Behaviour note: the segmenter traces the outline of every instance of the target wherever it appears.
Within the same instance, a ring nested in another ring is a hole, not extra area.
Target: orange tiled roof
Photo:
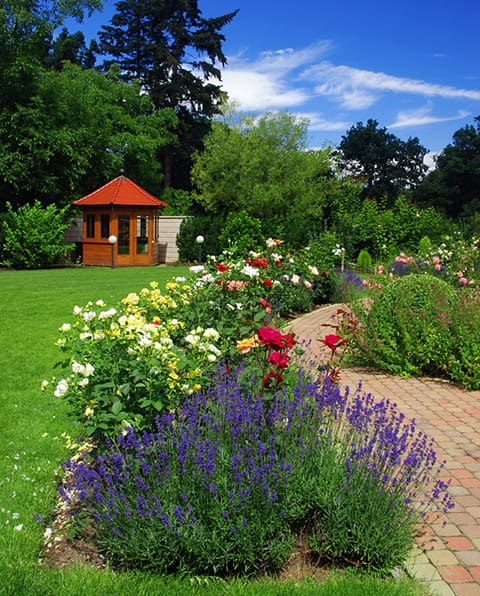
[[[149,206],[154,207],[167,206],[167,204],[147,192],[127,177],[121,175],[89,194],[73,202],[73,204],[80,207],[85,206],[107,205],[128,206]]]

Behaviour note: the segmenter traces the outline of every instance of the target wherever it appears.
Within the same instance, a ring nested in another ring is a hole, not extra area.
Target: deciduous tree
[[[226,107],[224,120],[213,123],[211,133],[206,137],[204,151],[195,155],[192,173],[192,180],[197,192],[197,199],[207,212],[225,215],[231,212],[243,211],[262,220],[264,232],[270,234],[292,235],[292,243],[296,240],[301,242],[306,230],[314,231],[317,225],[323,230],[323,213],[333,182],[329,149],[318,151],[306,150],[307,136],[307,121],[299,119],[288,113],[266,113],[258,119],[229,111],[232,107]],[[296,227],[302,228],[297,231],[300,238],[293,238]]]
[[[369,119],[365,126],[361,121],[352,127],[342,137],[338,148],[337,157],[340,165],[347,175],[360,182],[364,185],[363,198],[379,199],[383,198],[388,206],[392,205],[399,194],[407,189],[414,189],[422,180],[427,168],[424,163],[424,157],[427,151],[420,143],[417,137],[403,141],[391,133],[387,132],[387,128],[379,128],[376,120]]]
[[[452,142],[438,156],[436,162],[436,169],[430,172],[414,194],[415,201],[424,206],[434,206],[451,218],[470,217],[480,210],[480,116],[476,116],[475,121],[477,126],[467,125],[454,133]]]

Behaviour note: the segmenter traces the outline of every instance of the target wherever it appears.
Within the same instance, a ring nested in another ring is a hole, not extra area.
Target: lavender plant
[[[321,377],[312,377],[299,369],[296,382],[279,391],[271,401],[264,401],[255,382],[249,383],[241,367],[227,374],[219,370],[210,389],[190,396],[176,413],[160,413],[154,432],[141,432],[129,428],[101,451],[83,460],[67,462],[63,498],[80,500],[79,512],[86,512],[94,522],[98,542],[114,565],[172,572],[222,574],[247,574],[280,567],[291,551],[296,529],[302,527],[309,536],[313,550],[341,562],[349,561],[387,570],[402,561],[413,544],[413,528],[428,512],[453,506],[445,484],[434,476],[443,467],[437,463],[432,440],[416,430],[414,422],[408,423],[390,402],[377,402],[359,388],[353,395]]]

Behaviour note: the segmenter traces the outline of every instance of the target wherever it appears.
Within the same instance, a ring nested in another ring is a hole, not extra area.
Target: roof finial
[[[125,170],[122,168],[120,170],[120,176],[124,177]]]

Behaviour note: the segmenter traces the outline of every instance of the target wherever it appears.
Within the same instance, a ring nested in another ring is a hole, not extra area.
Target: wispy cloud
[[[350,122],[343,120],[333,120],[320,113],[312,112],[306,112],[302,113],[295,113],[300,118],[306,118],[309,122],[309,129],[312,131],[343,131],[351,125]]]
[[[471,115],[470,112],[460,109],[456,115],[445,117],[439,117],[431,114],[431,105],[427,105],[427,106],[414,110],[398,112],[396,120],[387,127],[390,128],[400,128],[418,126],[463,119]]]
[[[254,70],[238,69],[229,69],[223,72],[222,79],[223,83],[222,87],[228,94],[230,98],[239,104],[242,109],[256,111],[291,107],[301,105],[311,98],[307,90],[299,88],[289,88],[287,83],[280,78],[267,73],[258,72]]]
[[[331,45],[329,41],[323,41],[299,50],[295,50],[290,48],[262,53],[257,61],[247,61],[242,54],[228,58],[228,66],[222,71],[222,86],[232,100],[238,103],[242,109],[251,110],[266,110],[299,106],[311,99],[312,94],[308,85],[298,86],[296,78],[296,70],[317,60],[328,51]]]
[[[310,133],[334,133],[347,130],[357,118],[350,117],[355,113],[359,113],[358,119],[376,117],[384,121],[392,121],[388,128],[396,129],[422,127],[439,123],[465,119],[475,110],[472,102],[480,101],[480,92],[479,88],[466,89],[413,78],[401,77],[379,71],[355,68],[344,64],[340,66],[325,58],[335,50],[331,41],[323,41],[298,49],[289,48],[263,52],[254,60],[249,59],[245,51],[229,57],[227,66],[222,73],[222,87],[241,110],[252,112],[291,110],[300,117],[308,119]],[[416,99],[427,105],[413,110],[400,110],[400,102],[406,98],[401,95]],[[450,110],[445,112],[447,102]]]
[[[480,91],[463,89],[427,82],[420,80],[398,77],[381,72],[358,69],[343,65],[336,65],[326,61],[307,67],[302,75],[302,79],[315,81],[314,89],[317,94],[330,97],[338,101],[345,109],[364,109],[374,104],[384,93],[389,92],[411,94],[429,97],[433,97],[480,100]]]

